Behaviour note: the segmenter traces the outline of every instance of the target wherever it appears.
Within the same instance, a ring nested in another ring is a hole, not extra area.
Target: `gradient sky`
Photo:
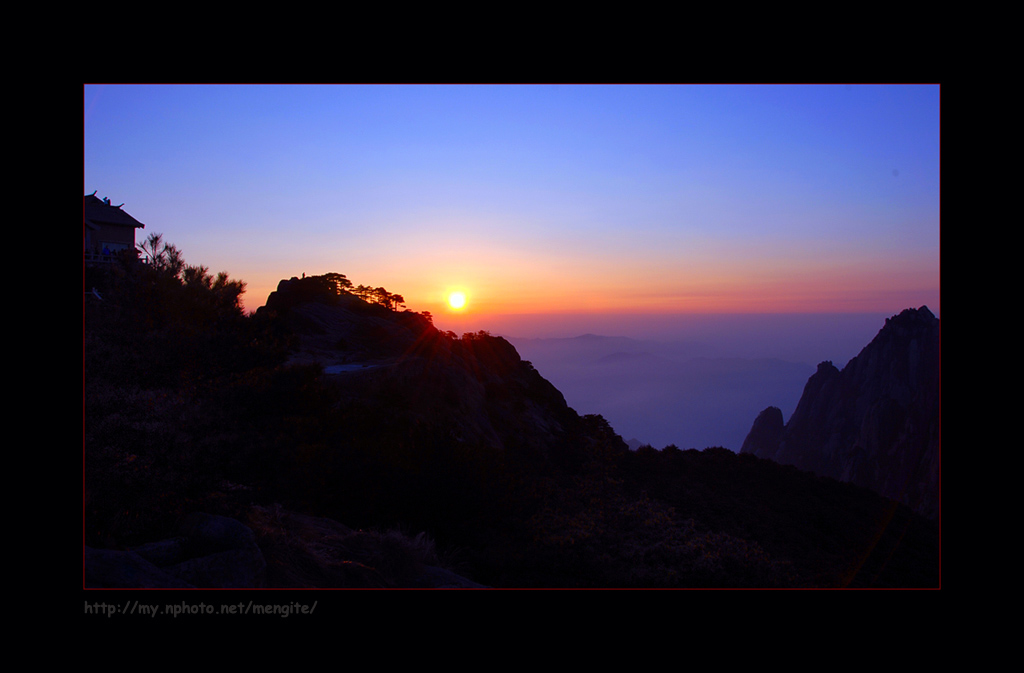
[[[938,85],[572,86],[252,86],[86,85],[84,92],[84,193],[106,197],[145,224],[136,241],[155,231],[182,250],[186,260],[246,281],[245,307],[254,311],[284,277],[340,272],[356,283],[382,287],[403,295],[412,311],[430,310],[441,329],[486,329],[501,316],[535,314],[888,313],[926,304],[939,316],[940,94]],[[464,290],[470,303],[458,316],[444,304],[447,291]]]

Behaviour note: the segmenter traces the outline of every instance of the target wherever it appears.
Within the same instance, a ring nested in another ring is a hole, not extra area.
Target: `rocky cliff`
[[[784,427],[780,410],[770,407],[758,416],[740,451],[869,488],[907,504],[919,512],[935,519],[939,513],[940,383],[940,321],[924,306],[889,318],[876,337],[840,371],[830,362],[822,362],[808,381],[796,410]]]

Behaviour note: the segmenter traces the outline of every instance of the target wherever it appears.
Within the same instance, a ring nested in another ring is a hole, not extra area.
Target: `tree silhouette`
[[[337,294],[347,293],[352,290],[353,286],[352,282],[343,274],[331,272],[326,274],[322,277],[335,292]]]
[[[137,246],[146,259],[150,264],[154,263],[159,254],[162,243],[162,234],[154,233],[149,234],[149,237]]]
[[[170,276],[177,277],[183,271],[185,264],[182,254],[175,246],[164,243],[162,234],[153,232],[143,243],[137,246],[145,257],[145,261],[158,270],[167,272]]]

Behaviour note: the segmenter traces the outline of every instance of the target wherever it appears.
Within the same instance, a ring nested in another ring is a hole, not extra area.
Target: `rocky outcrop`
[[[741,451],[869,488],[907,504],[924,515],[935,518],[939,514],[938,486],[940,428],[939,405],[940,360],[939,345],[939,320],[925,307],[907,310],[887,320],[877,337],[840,371],[830,362],[823,362],[808,381],[795,411],[780,433],[775,433],[778,419],[775,413],[765,409],[755,422]]]
[[[280,318],[297,341],[290,362],[295,363],[316,362],[325,365],[376,362],[414,351],[421,346],[420,340],[433,329],[427,316],[411,311],[394,311],[381,305],[370,303],[348,293],[338,294],[324,287],[321,276],[280,280],[277,290],[270,294],[265,305],[257,310],[257,315],[274,315]]]

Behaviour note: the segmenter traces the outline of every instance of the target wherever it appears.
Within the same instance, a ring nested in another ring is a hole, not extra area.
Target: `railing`
[[[89,264],[101,264],[114,262],[117,258],[121,250],[116,250],[106,253],[88,252],[84,252],[84,261]]]
[[[112,254],[106,254],[86,252],[84,254],[84,259],[86,263],[108,263],[113,261],[114,257]]]

